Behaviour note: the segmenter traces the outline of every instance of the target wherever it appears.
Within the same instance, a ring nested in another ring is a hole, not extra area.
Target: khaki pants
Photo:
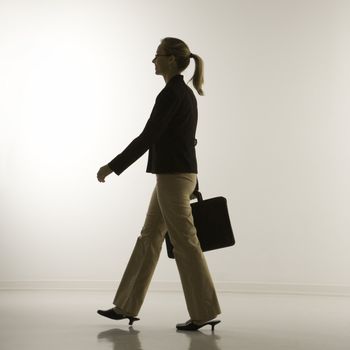
[[[196,185],[196,174],[186,173],[179,173],[175,174],[156,174],[157,183],[153,192],[143,228],[135,246],[117,291],[113,304],[126,315],[135,316],[139,313],[160,255],[166,231],[168,231],[172,243],[174,247],[174,254],[183,289],[187,308],[192,321],[203,322],[213,319],[221,312],[214,286],[205,258],[201,250],[193,221],[190,203],[190,197]]]

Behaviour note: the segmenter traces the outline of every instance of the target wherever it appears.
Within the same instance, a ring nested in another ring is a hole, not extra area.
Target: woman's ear
[[[176,60],[174,55],[170,55],[172,56],[169,56],[169,63],[173,64],[176,63]]]

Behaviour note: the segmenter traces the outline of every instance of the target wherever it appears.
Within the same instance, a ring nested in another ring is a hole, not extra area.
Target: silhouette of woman
[[[128,318],[130,325],[135,321],[143,302],[158,260],[166,232],[168,231],[181,281],[190,320],[175,327],[180,330],[196,330],[207,324],[213,328],[220,320],[212,320],[221,312],[213,282],[196,234],[190,203],[191,196],[196,186],[197,176],[197,164],[195,148],[197,141],[195,137],[198,115],[196,98],[191,88],[185,83],[181,74],[188,66],[191,58],[195,60],[195,71],[191,80],[199,95],[203,95],[203,61],[198,55],[191,53],[187,45],[180,39],[168,37],[162,40],[152,61],[155,65],[155,74],[163,76],[166,84],[157,97],[151,114],[142,132],[118,155],[109,163],[100,168],[97,175],[98,181],[105,182],[105,177],[113,172],[119,175],[148,150],[148,160],[146,172],[156,174],[156,185],[152,194],[144,224],[122,278],[113,302],[115,306],[108,310],[98,310],[99,314],[116,320]]]

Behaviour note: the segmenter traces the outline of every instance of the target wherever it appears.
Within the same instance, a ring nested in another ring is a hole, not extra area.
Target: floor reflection
[[[97,335],[99,340],[105,340],[110,341],[113,345],[113,350],[122,350],[126,349],[131,350],[142,350],[141,343],[139,339],[138,335],[141,331],[135,330],[131,325],[128,330],[116,328],[101,332]]]
[[[97,335],[98,340],[104,340],[109,341],[112,345],[114,350],[143,350],[139,336],[140,331],[135,330],[131,325],[128,330],[117,328],[113,328],[102,332]],[[189,341],[188,350],[220,350],[218,343],[220,337],[213,332],[206,334],[200,331],[195,331],[191,332],[187,331],[176,331],[175,329],[174,334],[182,334],[187,337]],[[169,335],[167,332],[164,336],[164,342],[168,339]],[[158,332],[157,336],[158,340],[162,337]]]
[[[220,337],[219,336],[215,334],[215,331],[210,334],[206,334],[199,331],[190,332],[186,331],[177,331],[177,333],[184,333],[189,339],[190,343],[188,349],[191,350],[204,350],[208,349],[213,350],[220,350],[220,348],[217,343],[220,339]]]

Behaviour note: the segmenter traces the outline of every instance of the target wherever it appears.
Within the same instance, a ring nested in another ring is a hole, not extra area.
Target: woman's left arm
[[[100,176],[104,183],[104,178],[114,171],[118,176],[127,168],[143,155],[150,147],[154,143],[156,142],[165,130],[174,116],[179,104],[179,97],[173,92],[171,90],[163,89],[157,97],[156,101],[150,116],[141,134],[137,137],[118,155],[110,162],[99,170]]]

